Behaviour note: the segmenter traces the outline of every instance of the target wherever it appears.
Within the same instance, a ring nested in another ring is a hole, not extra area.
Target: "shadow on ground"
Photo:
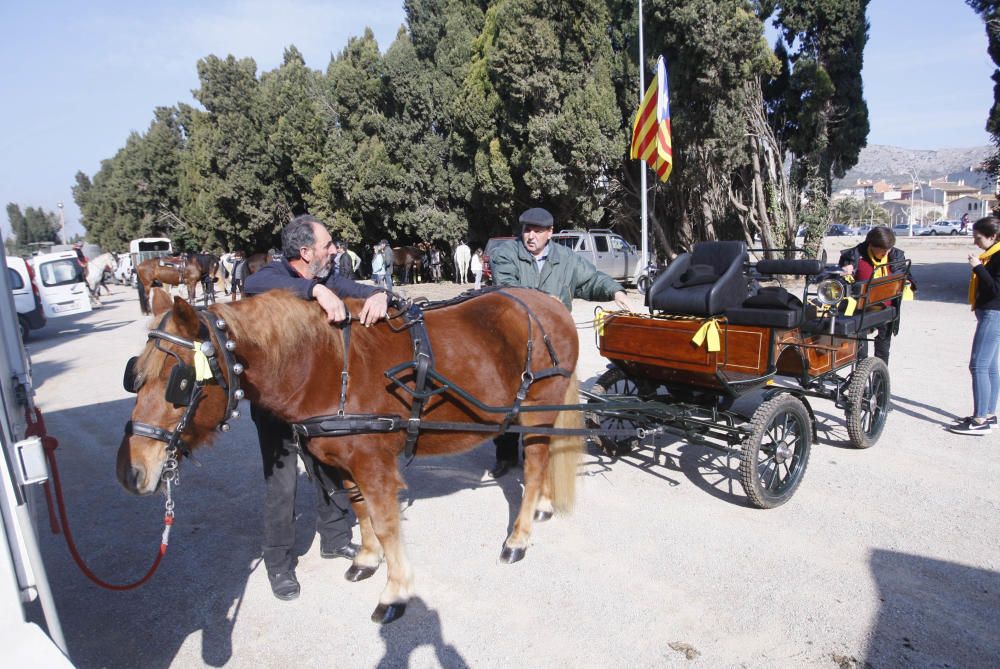
[[[930,558],[884,550],[875,550],[870,559],[871,572],[879,590],[881,606],[871,634],[866,657],[867,665],[877,667],[899,666],[918,667],[979,667],[996,666],[1000,653],[1000,636],[997,632],[998,614],[1000,610],[1000,573]]]

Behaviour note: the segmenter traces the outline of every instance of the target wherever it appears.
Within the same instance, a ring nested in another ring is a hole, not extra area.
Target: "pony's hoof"
[[[396,620],[404,615],[406,607],[405,603],[384,604],[380,603],[374,611],[371,617],[371,621],[381,624],[387,624]]]
[[[509,564],[516,563],[524,558],[526,552],[526,548],[511,548],[505,545],[500,556],[500,561]]]
[[[550,511],[536,510],[534,514],[534,521],[539,522],[544,522],[550,520],[553,516],[553,512]]]
[[[345,579],[352,582],[358,582],[369,578],[375,574],[377,570],[377,567],[369,567],[352,565],[345,573]]]

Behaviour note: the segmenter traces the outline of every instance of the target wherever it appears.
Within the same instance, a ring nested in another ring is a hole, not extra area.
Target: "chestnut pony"
[[[138,397],[117,457],[117,478],[128,491],[145,496],[165,487],[160,475],[170,467],[165,439],[185,419],[179,451],[210,442],[217,427],[230,418],[235,375],[247,399],[293,424],[336,413],[341,405],[345,342],[349,342],[344,414],[395,415],[406,425],[413,397],[383,373],[390,368],[414,361],[412,338],[397,315],[370,327],[330,325],[320,307],[280,290],[230,304],[214,304],[200,315],[179,297],[159,307],[166,313],[134,367]],[[570,314],[558,301],[539,291],[511,287],[423,311],[433,355],[433,369],[483,404],[510,407],[525,377],[526,360],[538,377],[528,387],[522,407],[577,404],[578,337]],[[371,576],[384,557],[389,578],[371,619],[385,623],[401,616],[412,593],[412,573],[401,542],[398,491],[405,487],[396,459],[404,452],[405,431],[313,437],[304,444],[319,460],[343,471],[359,523],[362,546],[345,577],[353,581]],[[512,531],[505,541],[501,559],[511,563],[524,557],[534,520],[547,520],[554,511],[568,511],[573,503],[577,461],[583,445],[579,436],[529,434],[525,436],[524,497]],[[434,456],[468,451],[499,432],[461,429],[501,423],[502,414],[488,412],[449,390],[428,397],[420,418],[459,429],[424,429],[416,441],[416,456]],[[168,381],[177,362],[193,365],[192,341],[211,341],[217,351],[226,346],[227,337],[234,357],[218,367],[227,389],[210,379],[199,387],[200,400],[191,412],[166,400]],[[578,411],[540,410],[519,413],[518,423],[532,427],[583,428]],[[416,374],[409,368],[397,379],[412,388]],[[346,300],[350,312],[359,313],[361,301]],[[546,375],[541,369],[569,371]],[[224,330],[218,330],[218,319],[225,320]]]

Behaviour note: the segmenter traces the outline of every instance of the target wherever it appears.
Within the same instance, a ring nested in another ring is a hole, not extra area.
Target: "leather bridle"
[[[159,350],[178,360],[168,380],[165,398],[176,406],[187,406],[173,430],[131,420],[125,426],[126,434],[154,439],[166,443],[167,459],[161,477],[169,481],[176,479],[179,452],[185,456],[190,450],[181,437],[203,396],[203,387],[214,382],[227,392],[227,408],[217,428],[226,433],[230,428],[227,420],[239,418],[238,404],[245,392],[239,387],[239,377],[245,369],[233,355],[237,343],[227,337],[225,321],[206,311],[198,311],[202,340],[192,340],[164,331],[169,313],[165,315],[157,327],[148,333],[148,337]],[[134,369],[137,358],[131,358],[127,364],[123,384],[128,391],[137,393],[141,384],[136,384]],[[162,340],[193,352],[195,359],[192,366],[185,363],[177,353],[160,345]],[[212,341],[213,333],[218,346]]]

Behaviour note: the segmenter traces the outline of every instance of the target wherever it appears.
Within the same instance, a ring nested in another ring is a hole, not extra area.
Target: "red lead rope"
[[[25,436],[38,436],[42,441],[45,454],[50,468],[58,511],[58,515],[69,551],[75,562],[84,575],[98,586],[115,591],[124,591],[136,588],[144,584],[152,577],[159,565],[167,549],[170,531],[174,520],[172,513],[166,513],[164,520],[164,528],[158,553],[149,570],[141,579],[132,583],[119,585],[106,582],[94,574],[84,561],[77,550],[69,525],[55,455],[55,451],[58,446],[58,441],[47,433],[43,417],[39,409],[35,407],[35,419],[32,420],[30,409],[26,409],[26,418],[28,425]],[[52,497],[48,482],[44,484],[49,511],[51,528],[54,534],[59,534],[60,528],[53,510]]]

